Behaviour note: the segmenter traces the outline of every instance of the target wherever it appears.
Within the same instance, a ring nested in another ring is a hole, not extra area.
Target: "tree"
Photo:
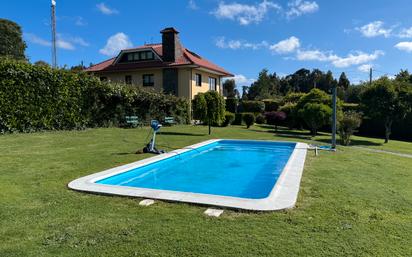
[[[405,118],[407,114],[411,112],[412,104],[412,93],[409,84],[407,84],[388,79],[386,76],[378,80],[377,80],[370,86],[365,89],[361,96],[361,107],[366,115],[371,118],[382,121],[385,128],[385,143],[388,143],[391,132],[392,125],[395,120],[400,120]]]
[[[0,57],[5,57],[20,60],[26,60],[25,51],[26,45],[22,38],[22,34],[21,27],[16,23],[12,21],[4,19],[0,19]]]
[[[330,120],[332,112],[332,109],[328,106],[323,104],[317,103],[307,103],[303,108],[298,111],[299,116],[302,118],[309,127],[313,136],[316,136],[317,132],[318,129],[323,126],[327,124]]]
[[[248,93],[248,99],[253,100],[258,99],[258,100],[262,99],[271,98],[273,95],[277,95],[279,91],[280,83],[279,77],[275,73],[270,75],[267,69],[263,69],[259,74],[258,78],[250,87]]]
[[[267,124],[271,125],[275,125],[275,131],[276,133],[278,129],[278,125],[285,120],[287,116],[285,112],[281,111],[274,111],[270,112],[266,112],[265,115]]]
[[[195,118],[200,120],[204,123],[208,123],[209,132],[209,136],[211,133],[211,126],[215,124],[220,124],[224,121],[225,115],[225,103],[224,99],[218,92],[214,91],[209,91],[205,93],[200,93],[196,95],[193,101],[193,114]]]
[[[348,146],[350,142],[350,138],[358,127],[361,125],[362,117],[360,113],[352,111],[348,111],[343,114],[342,118],[338,121],[339,133],[342,145]]]
[[[237,96],[236,93],[236,84],[234,79],[227,79],[223,84],[223,88],[224,96],[231,98],[235,98]]]
[[[40,60],[38,62],[37,60],[34,64],[35,66],[46,67],[50,67],[48,63],[44,61]]]
[[[204,93],[200,93],[196,95],[192,101],[193,117],[196,120],[205,121],[207,117],[207,103],[205,98]]]
[[[251,125],[252,126],[255,122],[255,115],[252,113],[243,113],[242,116],[243,120],[245,123],[247,127],[247,129],[249,129]]]
[[[350,82],[347,77],[345,73],[346,72],[342,72],[339,78],[338,84],[338,88],[339,87],[345,90],[346,91],[350,85]]]
[[[412,83],[412,76],[409,72],[408,70],[402,70],[395,76],[395,80],[401,82],[405,82]]]
[[[242,86],[242,100],[248,100],[248,96],[249,88],[251,87],[246,86]]]

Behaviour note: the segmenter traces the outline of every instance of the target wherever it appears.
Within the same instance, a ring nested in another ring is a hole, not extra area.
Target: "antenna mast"
[[[51,0],[51,21],[52,39],[52,66],[53,68],[57,68],[57,59],[56,42],[56,23],[55,10],[56,2],[55,0]]]

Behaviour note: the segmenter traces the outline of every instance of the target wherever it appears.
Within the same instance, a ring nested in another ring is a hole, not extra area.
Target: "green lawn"
[[[339,147],[338,153],[323,152],[316,158],[311,151],[307,158],[298,201],[296,208],[279,212],[256,213],[228,210],[218,219],[204,216],[205,207],[180,203],[157,202],[149,207],[138,206],[139,199],[88,194],[67,190],[67,183],[76,178],[150,156],[145,154],[135,155],[135,150],[142,148],[149,132],[149,128],[127,129],[108,128],[77,131],[6,135],[0,137],[0,256],[412,256],[412,159],[347,147]],[[272,132],[274,128],[253,126],[248,130],[243,127],[213,128],[212,136],[207,136],[207,127],[175,126],[162,129],[163,133],[158,138],[159,148],[178,148],[211,138],[236,138],[309,141],[300,131],[298,140],[285,130],[277,136]],[[394,142],[380,147],[386,150],[412,152],[412,143]],[[375,139],[355,138],[367,147],[378,147]],[[327,135],[320,135],[316,140],[326,140]]]

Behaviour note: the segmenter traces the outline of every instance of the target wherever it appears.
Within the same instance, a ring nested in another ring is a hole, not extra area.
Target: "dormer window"
[[[137,62],[140,61],[154,60],[154,53],[151,51],[138,51],[140,52],[124,53],[119,61],[119,63]]]

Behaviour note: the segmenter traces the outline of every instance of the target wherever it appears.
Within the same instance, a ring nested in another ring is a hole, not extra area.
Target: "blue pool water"
[[[156,189],[218,195],[254,199],[264,198],[269,195],[295,147],[295,143],[225,140],[221,140],[160,161],[100,180],[95,183],[102,184]]]

